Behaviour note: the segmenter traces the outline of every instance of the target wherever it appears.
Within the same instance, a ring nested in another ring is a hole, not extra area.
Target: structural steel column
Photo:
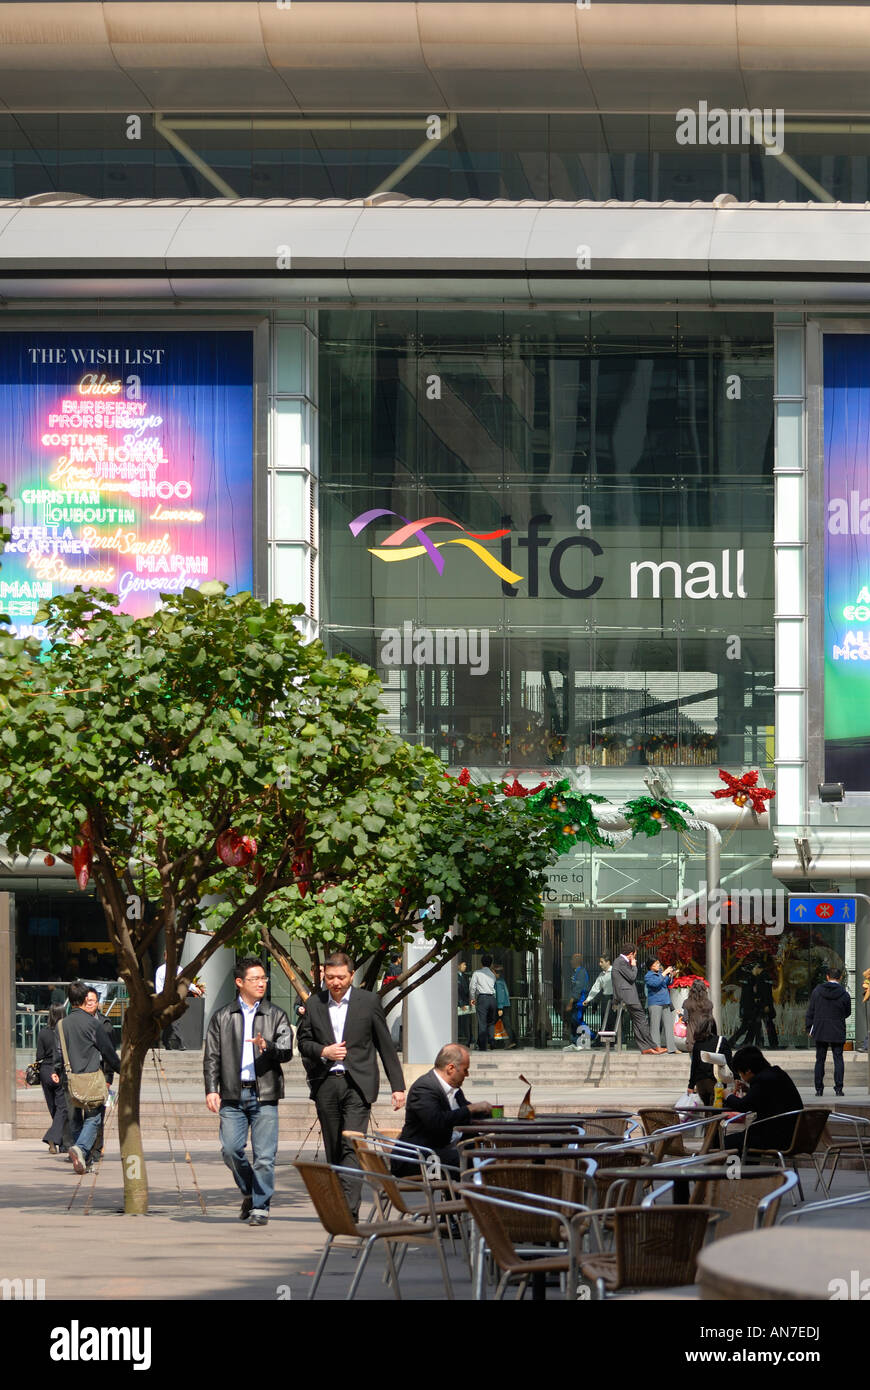
[[[11,1140],[15,1138],[15,1020],[14,965],[15,959],[14,926],[11,904],[11,896],[7,893],[0,893],[0,1140]]]

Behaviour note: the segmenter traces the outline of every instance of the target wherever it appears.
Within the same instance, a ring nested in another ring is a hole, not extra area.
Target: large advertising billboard
[[[0,478],[13,502],[12,535],[0,561],[0,607],[20,635],[44,636],[33,619],[42,601],[80,585],[106,588],[119,596],[121,609],[138,617],[154,610],[161,594],[219,579],[233,592],[252,588],[253,345],[249,332],[96,332],[85,329],[63,333],[0,333]]]
[[[825,780],[842,781],[852,790],[870,789],[870,336],[859,334],[824,335],[825,561],[824,694]]]

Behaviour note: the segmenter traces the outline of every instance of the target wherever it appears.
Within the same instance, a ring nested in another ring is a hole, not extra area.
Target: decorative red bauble
[[[49,854],[45,854],[43,862],[48,867],[53,867],[56,862],[55,856]]]
[[[253,837],[246,835],[241,835],[236,829],[230,828],[218,835],[216,842],[216,848],[218,856],[223,863],[230,867],[241,867],[247,865],[255,856],[257,852],[257,842]]]
[[[90,876],[90,869],[92,861],[92,854],[91,845],[87,844],[72,847],[72,858],[74,873],[79,887],[83,892],[87,887]]]
[[[292,861],[291,868],[293,874],[297,881],[297,886],[301,897],[305,897],[309,888],[313,859],[311,850],[303,849],[297,853]]]
[[[470,772],[468,768],[464,768],[458,776],[457,780],[459,785],[464,787],[469,785],[471,778]]]

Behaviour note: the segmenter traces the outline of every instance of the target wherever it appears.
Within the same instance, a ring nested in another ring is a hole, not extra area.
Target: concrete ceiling
[[[515,3],[424,0],[294,0],[283,10],[272,0],[187,0],[183,3],[126,3],[122,0],[49,0],[39,3],[0,3],[0,108],[14,111],[341,112],[607,111],[668,113],[704,98],[710,105],[781,107],[787,112],[851,116],[870,111],[870,9],[866,5],[723,3],[612,3],[596,0],[586,9],[568,0]]]

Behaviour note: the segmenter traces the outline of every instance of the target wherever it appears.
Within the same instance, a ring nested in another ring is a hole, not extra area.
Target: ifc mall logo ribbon
[[[441,516],[428,517],[413,522],[388,509],[376,508],[363,513],[349,523],[349,529],[355,537],[372,522],[381,517],[397,517],[404,524],[390,534],[379,547],[369,548],[371,554],[386,562],[400,561],[428,554],[439,575],[443,574],[445,562],[438,550],[447,545],[462,545],[470,550],[498,577],[508,583],[517,584],[524,577],[512,571],[493,557],[480,542],[498,539],[509,534],[509,530],[502,529],[487,533],[472,533],[459,523]],[[465,532],[463,536],[434,542],[426,533],[426,528],[437,524],[447,525]],[[419,538],[420,544],[405,544],[414,538]]]

